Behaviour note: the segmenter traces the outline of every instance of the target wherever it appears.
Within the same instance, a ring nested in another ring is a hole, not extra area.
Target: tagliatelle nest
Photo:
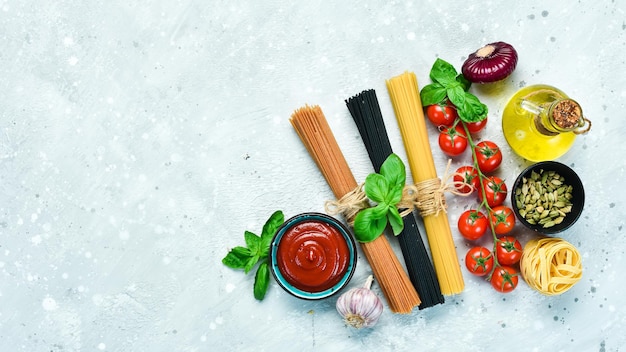
[[[520,264],[521,274],[529,286],[546,295],[558,295],[564,293],[580,280],[582,276],[582,265],[580,253],[573,245],[562,239],[558,238],[542,238],[529,241],[524,248]]]

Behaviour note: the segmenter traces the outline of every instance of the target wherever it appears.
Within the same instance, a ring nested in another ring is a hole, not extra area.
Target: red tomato
[[[470,133],[474,134],[479,132],[486,126],[487,122],[487,117],[484,118],[486,119],[481,120],[481,121],[469,123],[465,123],[467,128],[468,129]]]
[[[492,172],[497,169],[500,165],[502,161],[502,153],[499,147],[494,143],[490,141],[483,141],[476,144],[475,150],[479,169],[484,173],[488,173]]]
[[[491,284],[494,289],[499,292],[506,293],[513,291],[517,286],[519,273],[513,268],[509,266],[500,266],[495,269],[491,278]]]
[[[453,178],[457,190],[462,193],[469,193],[478,189],[479,187],[479,179],[477,170],[471,166],[462,166],[457,169]],[[465,185],[460,184],[464,183]]]
[[[521,258],[522,254],[522,248],[521,244],[518,240],[511,236],[504,236],[497,240],[496,252],[496,256],[499,264],[506,265],[513,265],[519,262]]]
[[[515,216],[511,208],[503,205],[493,207],[490,216],[490,220],[493,225],[495,232],[497,236],[504,235],[510,232],[514,228],[515,222]]]
[[[494,261],[492,253],[488,249],[484,247],[477,246],[471,248],[467,253],[465,259],[465,265],[469,272],[477,276],[484,276],[490,273],[493,267]]]
[[[430,105],[426,107],[426,115],[431,122],[436,126],[452,126],[454,122],[458,117],[457,111],[455,107],[445,102],[441,102],[443,103]]]
[[[504,181],[500,178],[496,176],[490,176],[490,177],[482,179],[482,182],[484,190],[484,195],[482,187],[478,189],[478,198],[481,202],[485,201],[492,208],[499,205],[503,204],[506,198],[508,193],[508,189]]]
[[[488,227],[489,227],[489,223],[486,217],[482,212],[475,210],[466,210],[460,215],[458,222],[458,227],[459,231],[464,238],[468,240],[476,240],[481,237],[485,234]]]
[[[451,156],[457,156],[464,152],[468,144],[466,135],[461,127],[457,125],[454,129],[452,128],[444,127],[441,131],[439,138],[439,145],[442,150],[446,155]]]

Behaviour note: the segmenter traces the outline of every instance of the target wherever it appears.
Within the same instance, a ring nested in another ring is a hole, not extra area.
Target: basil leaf
[[[241,259],[246,259],[252,255],[250,249],[242,246],[237,246],[233,248],[232,248],[230,252],[234,253],[232,254],[234,255]]]
[[[259,254],[255,254],[247,259],[244,266],[244,271],[246,274],[252,270],[252,269],[256,264],[259,260],[260,258]]]
[[[384,202],[389,205],[396,205],[401,199],[406,180],[406,170],[403,162],[397,155],[392,153],[387,158],[381,166],[380,173],[386,178],[389,183],[389,187]]]
[[[439,83],[432,83],[423,87],[420,93],[420,98],[423,106],[425,107],[431,105],[440,104],[445,100],[446,96],[446,88]]]
[[[236,269],[243,269],[246,274],[252,270],[260,260],[261,262],[255,274],[254,291],[255,298],[259,300],[263,299],[268,288],[270,279],[268,259],[269,249],[272,240],[277,230],[284,222],[284,216],[281,210],[274,212],[266,222],[263,227],[261,237],[249,231],[244,231],[244,238],[247,247],[239,246],[232,248],[226,256],[222,259],[222,263],[227,266]]]
[[[255,275],[255,280],[253,289],[254,297],[258,300],[263,300],[269,286],[270,277],[269,274],[269,268],[268,261],[264,260],[260,265]]]
[[[488,107],[480,101],[477,97],[472,94],[468,93],[466,93],[466,105],[467,105],[471,106],[474,112],[474,114],[478,116],[478,120],[481,121],[485,118],[487,117],[488,111]]]
[[[384,202],[390,206],[394,206],[399,202],[401,201],[403,195],[404,185],[398,185],[390,190]]]
[[[392,206],[388,208],[387,217],[392,229],[395,236],[399,235],[402,231],[404,227],[404,223],[402,218],[399,213],[397,208],[394,206]]]
[[[360,242],[367,242],[371,241],[373,236],[371,232],[371,228],[370,225],[373,220],[372,219],[376,217],[373,213],[372,208],[367,208],[359,211],[354,219],[353,231],[354,229],[355,238]]]
[[[457,106],[458,115],[461,120],[465,122],[476,122],[481,121],[486,118],[488,113],[488,109],[486,105],[480,102],[478,98],[470,93],[466,93],[465,98],[464,104],[461,106]]]
[[[283,212],[279,210],[273,213],[267,221],[263,227],[261,237],[260,250],[261,258],[264,258],[268,256],[271,242],[275,234],[278,229],[284,222],[284,216]]]
[[[456,81],[457,72],[455,68],[449,63],[443,60],[438,58],[433,65],[430,72],[430,77],[433,81],[441,84],[446,87],[450,84]]]
[[[247,248],[243,247],[235,247],[222,259],[222,263],[228,267],[235,269],[243,269],[247,260],[248,260],[250,256],[250,252]]]
[[[406,172],[404,164],[397,154],[392,153],[386,159],[381,166],[380,170],[380,174],[388,181],[391,188],[395,188],[399,185],[404,187],[406,179]]]
[[[278,228],[284,223],[284,216],[282,211],[278,210],[279,211],[274,212],[266,222],[263,227],[261,237],[273,237]]]
[[[383,202],[376,205],[375,207],[371,208],[370,208],[376,218],[384,218],[386,214],[389,207],[389,205]]]
[[[447,95],[449,99],[457,108],[460,106],[464,106],[466,93],[460,85],[460,84],[456,83],[454,86],[447,89]]]
[[[384,212],[380,213],[382,208],[377,207],[364,209],[360,211],[357,214],[354,221],[354,230],[357,241],[364,243],[373,241],[382,234],[387,224],[387,219]]]
[[[465,90],[463,91],[468,91],[471,86],[472,83],[466,78],[462,74],[458,74],[456,78],[456,81],[460,83],[462,88]]]
[[[383,176],[375,173],[371,173],[366,177],[364,189],[365,193],[370,200],[374,201],[379,203],[384,201],[388,192],[389,186],[387,179]]]
[[[251,232],[245,230],[244,235],[245,241],[247,246],[250,250],[253,255],[257,255],[260,254],[260,250],[261,238],[257,235]]]

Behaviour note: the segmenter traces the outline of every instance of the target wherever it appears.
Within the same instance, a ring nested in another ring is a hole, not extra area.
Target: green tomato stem
[[[482,199],[478,207],[478,209],[484,208],[487,213],[487,217],[493,238],[493,253],[494,265],[491,271],[487,276],[487,280],[490,280],[496,268],[500,267],[496,253],[498,242],[500,241],[497,237],[495,230],[495,226],[491,220],[491,215],[492,209],[489,205],[486,199],[486,191],[483,182],[483,180],[488,177],[479,169],[476,151],[476,145],[474,142],[470,132],[465,122],[461,121],[461,123],[466,134],[467,140],[472,154],[473,166],[476,170],[479,180],[480,193],[482,192],[483,197],[478,197]]]

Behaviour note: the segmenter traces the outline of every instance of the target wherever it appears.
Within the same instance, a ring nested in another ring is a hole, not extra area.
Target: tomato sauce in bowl
[[[330,296],[338,291],[348,283],[352,276],[356,267],[356,248],[354,240],[346,227],[333,217],[319,213],[304,213],[287,220],[278,230],[270,246],[270,256],[271,270],[276,280],[282,288],[294,296],[305,299],[320,299]]]

